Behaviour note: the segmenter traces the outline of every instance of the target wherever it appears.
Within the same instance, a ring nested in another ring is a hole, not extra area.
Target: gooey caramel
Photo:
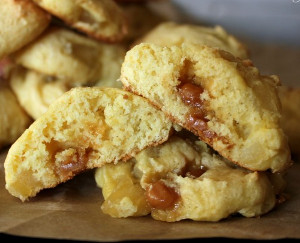
[[[216,135],[214,132],[208,129],[207,122],[210,121],[206,118],[205,118],[207,111],[206,113],[204,102],[202,101],[200,96],[203,92],[203,88],[199,86],[194,84],[190,81],[186,79],[185,80],[181,80],[181,82],[179,86],[178,87],[178,91],[181,98],[184,103],[190,107],[190,111],[186,118],[187,123],[186,121],[187,126],[194,130],[199,134],[199,133],[205,137],[210,143],[212,140]]]
[[[181,85],[177,88],[179,88],[179,92],[183,101],[190,106],[199,108],[199,111],[203,110],[202,109],[203,103],[200,97],[201,93],[203,93],[203,91],[202,87],[198,86],[195,85],[186,81],[185,82],[181,82]]]
[[[189,163],[185,163],[187,164],[181,169],[180,175],[184,177],[198,178],[199,177],[207,171],[207,169],[206,167],[202,165],[198,167],[197,167],[193,164]]]
[[[155,182],[150,185],[146,191],[146,197],[150,207],[157,209],[161,209],[162,210],[174,208],[175,205],[179,197],[178,193],[173,188],[169,187],[159,180],[159,181]]]
[[[67,179],[73,177],[73,175],[84,170],[86,167],[88,162],[89,154],[90,153],[89,149],[85,150],[86,149],[77,149],[75,155],[76,156],[71,156],[69,157],[64,161],[60,165],[56,170],[56,171],[62,178]]]

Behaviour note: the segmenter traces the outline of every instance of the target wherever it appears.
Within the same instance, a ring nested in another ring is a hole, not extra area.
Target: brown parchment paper
[[[256,239],[267,239],[300,238],[300,161],[296,161],[289,170],[287,176],[288,185],[286,191],[289,195],[289,199],[269,213],[259,218],[245,218],[237,216],[215,223],[197,222],[186,220],[174,223],[167,223],[154,220],[150,217],[145,217],[121,219],[115,219],[103,214],[100,207],[103,200],[101,190],[95,184],[93,170],[77,176],[73,179],[52,189],[47,189],[41,192],[34,198],[24,203],[10,195],[5,189],[4,170],[3,165],[7,151],[1,151],[0,156],[0,232],[21,236],[42,237],[58,239],[63,239],[97,241],[110,241],[160,239],[178,239],[220,237]],[[247,43],[251,52],[251,58],[263,74],[278,74],[281,78],[283,84],[300,86],[300,49],[267,45],[261,45],[253,43]]]
[[[266,215],[259,218],[246,218],[235,216],[217,223],[205,222],[195,222],[188,220],[172,223],[156,221],[149,217],[145,217],[121,219],[115,219],[102,213],[100,207],[102,200],[101,191],[95,184],[92,170],[76,177],[72,180],[55,188],[42,191],[34,198],[27,202],[23,203],[9,194],[4,187],[4,178],[3,163],[6,153],[1,153],[0,158],[1,167],[0,172],[0,232],[23,236],[95,241],[111,241],[157,239],[171,239],[221,237],[256,239],[300,238],[300,163],[295,163],[288,173],[288,185],[287,192],[290,196],[289,200],[282,204]]]

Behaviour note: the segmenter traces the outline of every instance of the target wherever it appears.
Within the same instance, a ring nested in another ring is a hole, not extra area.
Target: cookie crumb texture
[[[264,171],[270,169],[274,172],[285,170],[291,164],[290,153],[286,138],[279,124],[281,114],[277,88],[280,80],[275,76],[262,76],[249,60],[242,60],[225,51],[205,46],[185,43],[180,46],[164,47],[153,44],[140,44],[127,52],[121,71],[121,80],[125,88],[148,99],[152,103],[159,108],[176,123],[191,131],[211,146],[223,156],[233,162],[248,169],[256,171]]]
[[[172,127],[171,123],[162,112],[157,110],[143,98],[122,90],[113,88],[75,88],[67,92],[52,104],[47,112],[35,121],[11,147],[4,164],[5,172],[6,187],[9,192],[23,201],[35,195],[42,189],[54,187],[60,183],[66,181],[84,170],[102,166],[107,163],[116,163],[120,160],[128,159],[147,146],[158,144],[167,140]]]
[[[214,154],[204,143],[199,141],[193,142],[173,135],[168,141],[156,147],[147,148],[139,153],[130,161],[116,165],[108,164],[96,170],[95,178],[98,186],[102,188],[104,201],[101,207],[103,212],[113,217],[120,218],[132,216],[142,216],[150,214],[154,219],[169,222],[179,221],[185,219],[191,219],[197,221],[218,221],[228,217],[233,214],[238,213],[246,217],[255,217],[266,213],[273,209],[276,204],[276,196],[281,193],[285,185],[283,178],[279,174],[273,175],[266,172],[254,172],[239,168],[222,158]]]

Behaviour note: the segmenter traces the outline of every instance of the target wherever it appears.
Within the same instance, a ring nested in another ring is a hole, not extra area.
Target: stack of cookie
[[[277,76],[262,76],[247,57],[247,51],[240,42],[219,27],[212,29],[196,26],[164,23],[142,38],[141,43],[128,52],[122,65],[121,80],[125,89],[147,99],[167,116],[173,123],[181,126],[185,132],[175,134],[166,142],[154,148],[149,148],[139,153],[127,164],[109,165],[97,169],[95,177],[98,185],[102,190],[105,201],[102,205],[102,210],[113,217],[139,216],[151,214],[154,219],[171,222],[186,219],[210,221],[217,221],[236,213],[249,217],[265,214],[283,199],[281,195],[285,185],[282,175],[291,164],[290,153],[286,137],[280,126],[280,103],[277,91],[279,80]]]
[[[110,58],[118,47],[98,42],[61,27],[49,27],[37,40],[11,55],[19,66],[10,74],[12,87],[19,88],[24,80],[31,82],[30,87],[40,80],[51,82],[67,83],[68,87],[60,93],[33,123],[10,148],[4,165],[7,191],[24,201],[35,196],[43,189],[53,187],[72,178],[83,171],[96,168],[95,177],[98,186],[102,188],[104,201],[101,207],[103,212],[115,217],[143,216],[150,214],[154,219],[171,222],[187,219],[199,221],[217,221],[236,213],[249,217],[260,216],[270,211],[279,203],[284,201],[283,192],[285,185],[283,175],[292,163],[287,139],[280,125],[280,102],[277,89],[280,83],[277,76],[263,76],[248,58],[247,47],[219,26],[213,28],[189,25],[181,25],[169,22],[162,24],[139,40],[129,36],[126,41],[134,41],[133,48],[127,52],[120,71],[122,86],[112,87],[74,87],[79,86],[97,86],[97,82],[110,82],[110,78],[104,74],[102,54],[107,51]],[[78,14],[73,1],[69,2],[72,11],[67,14],[68,18],[61,12],[57,13],[51,4],[62,4],[63,1],[35,1],[41,6],[81,31],[86,30],[89,36],[113,41],[118,40],[119,36],[112,37],[94,32],[93,25],[88,28],[81,21],[86,20],[89,25],[94,18],[95,5],[81,5],[82,15]],[[41,74],[51,78],[40,78]],[[114,57],[110,64],[119,58]],[[92,9],[86,14],[85,9]]]
[[[15,141],[28,126],[30,122],[30,118],[34,120],[41,116],[48,108],[50,104],[65,92],[74,87],[83,86],[122,87],[121,82],[116,82],[120,75],[120,69],[128,46],[136,38],[158,23],[162,19],[154,14],[145,4],[137,3],[118,4],[111,0],[91,0],[79,1],[59,0],[55,1],[51,0],[2,0],[0,14],[1,31],[0,56],[0,70],[9,69],[5,76],[1,74],[2,84],[10,93],[10,97],[16,96],[20,105],[16,104],[16,99],[9,101],[7,107],[20,106],[14,113],[15,117],[23,121],[19,123],[7,123],[10,114],[3,110],[2,114],[7,114],[3,124],[0,142],[0,146],[8,145]],[[151,21],[142,22],[141,15],[151,17]],[[10,129],[18,132],[10,133]]]

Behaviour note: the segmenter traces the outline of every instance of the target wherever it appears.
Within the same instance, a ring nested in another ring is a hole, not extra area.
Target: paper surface
[[[259,218],[247,218],[235,216],[216,223],[206,222],[197,222],[186,220],[174,223],[169,223],[157,221],[148,216],[144,217],[121,219],[115,219],[102,213],[100,206],[103,200],[100,189],[96,186],[92,170],[76,177],[72,180],[55,188],[42,191],[34,198],[27,202],[23,203],[9,194],[4,187],[4,175],[3,162],[7,152],[0,154],[0,232],[24,236],[93,241],[114,241],[152,239],[171,239],[221,237],[256,239],[300,238],[300,168],[300,163],[295,163],[288,173],[288,186],[286,191],[290,197],[286,202],[280,205],[271,212]]]
[[[71,180],[52,189],[47,189],[41,192],[34,198],[24,203],[9,194],[5,188],[4,171],[3,165],[7,151],[2,151],[0,155],[0,232],[22,236],[41,237],[59,239],[98,241],[106,241],[172,239],[220,237],[256,239],[267,239],[300,238],[300,160],[296,162],[289,170],[287,176],[288,185],[286,190],[290,198],[269,213],[259,218],[245,218],[238,215],[216,223],[198,222],[188,220],[172,223],[156,221],[149,216],[136,218],[116,219],[102,213],[100,207],[103,200],[101,190],[96,186],[93,171],[89,171],[78,176]],[[295,86],[300,86],[300,70],[299,66],[300,50],[291,48],[247,43],[251,53],[251,58],[262,74],[278,74],[283,84]]]

